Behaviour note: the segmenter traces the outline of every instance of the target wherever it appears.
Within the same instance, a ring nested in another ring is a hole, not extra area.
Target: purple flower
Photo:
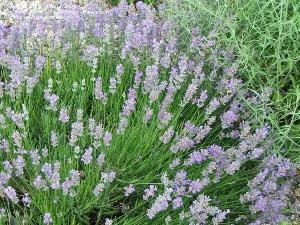
[[[157,214],[162,211],[166,210],[168,208],[170,199],[170,193],[166,192],[163,194],[158,196],[150,209],[147,210],[147,215],[149,219],[153,219],[155,216]]]
[[[157,187],[153,185],[150,185],[149,188],[145,189],[144,192],[143,198],[144,200],[148,200],[150,197],[154,196],[155,192],[157,191]]]
[[[131,115],[134,112],[136,103],[136,98],[137,98],[136,94],[136,90],[131,88],[132,89],[129,89],[127,96],[127,100],[125,102],[123,106],[122,112],[122,116],[127,116],[127,117]]]
[[[107,131],[104,133],[103,140],[105,146],[109,146],[112,139],[112,134],[109,132]]]
[[[208,153],[206,149],[204,149],[200,151],[195,151],[190,154],[188,159],[185,162],[186,165],[190,165],[197,164],[201,163],[207,159]]]
[[[183,206],[183,202],[181,197],[176,197],[178,198],[173,199],[172,203],[173,205],[173,209],[175,209],[179,208]]]
[[[125,190],[125,194],[123,195],[128,196],[134,192],[135,192],[135,188],[131,183],[130,185],[125,187],[124,190]]]
[[[58,99],[59,101],[59,96],[55,95],[56,94],[51,94],[49,89],[46,89],[44,92],[44,98],[48,101],[49,105],[49,109],[53,111],[56,111],[57,109]]]
[[[23,157],[22,156],[18,156],[17,158],[13,160],[13,165],[16,171],[15,174],[16,172],[16,176],[20,176],[24,174],[24,171],[23,171],[25,167],[25,161]]]
[[[112,170],[113,171],[105,172],[101,172],[101,182],[99,182],[104,184],[113,182],[116,177],[116,172]]]
[[[124,72],[124,68],[122,64],[118,64],[116,67],[116,72],[118,75],[122,75]]]
[[[62,187],[63,192],[66,196],[68,194],[72,195],[72,191],[71,188],[79,185],[80,179],[80,172],[75,170],[71,170],[69,173],[69,177],[61,184],[61,189]]]
[[[92,68],[92,72],[95,73],[96,71],[98,59],[99,51],[99,49],[93,45],[87,45],[83,52],[83,57],[82,57],[85,62],[86,60],[87,65],[91,67]]]
[[[175,167],[179,166],[180,162],[180,159],[179,158],[175,158],[169,165],[169,168],[172,169],[177,168]]]
[[[28,194],[29,193],[25,193],[23,197],[22,196],[22,201],[26,207],[29,207],[31,203],[31,199]]]
[[[105,184],[104,183],[100,183],[98,184],[97,184],[93,191],[93,193],[95,196],[99,196],[101,192],[102,193],[104,190]]]
[[[110,80],[109,88],[109,92],[113,94],[116,93],[116,88],[117,82],[115,78],[113,77],[111,77]]]
[[[118,134],[123,134],[128,125],[128,119],[125,117],[121,117],[119,123],[117,131]]]
[[[13,140],[15,145],[19,148],[22,148],[22,136],[19,131],[14,131],[12,135]]]
[[[149,122],[153,115],[153,110],[149,107],[148,106],[145,110],[145,114],[143,120],[144,123],[148,123]]]
[[[203,188],[209,184],[210,180],[209,178],[205,177],[201,180],[199,179],[190,181],[189,186],[189,187],[188,191],[195,194],[195,193],[199,193]]]
[[[206,115],[208,116],[214,112],[220,105],[221,104],[219,100],[217,98],[213,98],[209,103],[208,107],[206,109]]]
[[[46,58],[42,56],[38,55],[35,60],[35,66],[38,71],[42,69],[46,61]]]
[[[18,196],[17,198],[17,194],[15,190],[15,189],[10,186],[8,186],[8,187],[4,189],[5,196],[14,203],[18,203],[19,201]]]
[[[173,136],[175,132],[174,133],[173,127],[169,127],[165,132],[160,138],[160,139],[164,144],[168,144]]]
[[[49,181],[49,185],[52,189],[56,189],[60,188],[60,176],[59,172],[60,168],[60,164],[57,160],[54,164],[46,163],[42,166],[41,170],[44,174],[47,179],[48,183]],[[43,188],[44,184],[44,183],[42,179],[40,178],[40,185],[41,183]],[[39,183],[37,183],[38,184],[39,186]]]
[[[37,189],[43,189],[47,188],[47,185],[45,180],[43,180],[41,176],[38,176],[34,179],[33,184]]]
[[[182,106],[186,105],[189,101],[193,100],[193,96],[196,94],[197,90],[201,84],[203,79],[198,79],[200,78],[196,77],[192,80],[192,82],[188,87],[186,91],[185,95],[182,101]]]
[[[75,146],[75,144],[78,140],[83,134],[84,128],[84,126],[82,122],[75,122],[71,124],[71,129],[70,140],[69,138],[70,144],[71,146]]]
[[[100,167],[104,164],[105,158],[105,154],[104,153],[100,153],[98,157],[97,158],[97,163]]]
[[[56,131],[51,131],[51,137],[50,138],[51,142],[51,146],[55,148],[56,147],[58,146],[58,138],[56,133],[54,132]]]
[[[122,64],[118,64],[116,67],[116,82],[119,84],[121,84],[122,80],[122,76],[124,72],[124,68]]]
[[[208,223],[208,219],[212,217],[212,223],[215,225],[222,223],[225,220],[226,216],[229,212],[229,210],[223,211],[217,208],[210,205],[211,200],[210,197],[206,196],[207,195],[200,194],[190,207],[189,212],[189,214],[190,220],[196,223],[200,224],[204,224]]]
[[[64,123],[67,123],[69,120],[69,116],[68,111],[66,107],[62,107],[59,114],[59,120]]]
[[[233,110],[229,110],[227,111],[223,114],[221,118],[222,126],[223,129],[230,127],[233,123],[237,121],[239,117],[238,116]]]
[[[113,224],[113,220],[112,219],[106,218],[105,221],[105,225],[112,225]]]
[[[255,220],[252,224],[259,224],[263,223],[270,224],[278,224],[284,220],[285,218],[283,211],[287,206],[288,195],[290,195],[292,191],[292,187],[293,181],[289,178],[295,175],[295,167],[289,160],[282,157],[272,155],[266,158],[265,158],[261,165],[261,170],[247,185],[251,188],[246,194],[242,195],[240,199],[242,203],[250,203],[250,209],[256,216]],[[282,164],[285,164],[285,168],[283,173],[279,173],[277,172]]]
[[[107,95],[106,94],[103,90],[102,87],[102,81],[101,77],[97,77],[95,83],[94,94],[96,99],[102,101],[100,102],[106,103],[107,99]]]
[[[43,223],[46,225],[51,225],[49,224],[53,223],[53,221],[50,212],[49,214],[48,212],[44,214]]]
[[[93,159],[92,154],[93,150],[90,146],[89,148],[87,148],[81,158],[81,161],[86,165],[90,164],[91,163]]]
[[[195,145],[195,141],[192,139],[188,137],[183,137],[179,139],[178,139],[177,143],[171,147],[171,151],[174,153],[175,153],[181,150],[187,150],[191,148]]]
[[[143,83],[144,85],[144,89],[146,93],[148,93],[157,86],[158,82],[159,74],[159,69],[157,65],[150,65],[152,66],[147,66],[146,71],[146,75]]]

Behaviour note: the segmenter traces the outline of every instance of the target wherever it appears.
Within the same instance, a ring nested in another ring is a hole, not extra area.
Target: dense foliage
[[[269,125],[260,123],[253,117],[251,108],[266,104],[269,100],[270,90],[266,89],[260,94],[244,88],[238,75],[239,67],[234,52],[218,44],[217,30],[212,30],[205,35],[195,26],[190,34],[181,39],[181,26],[175,21],[160,18],[154,8],[139,2],[133,5],[122,2],[117,6],[110,9],[103,9],[93,4],[74,4],[70,1],[62,1],[59,5],[45,3],[41,11],[13,10],[12,24],[0,23],[0,60],[1,72],[0,93],[1,99],[0,132],[0,169],[1,219],[3,223],[32,224],[192,224],[219,224],[223,223],[276,224],[289,218],[287,208],[296,173],[295,166],[287,159],[272,153],[273,143]]]

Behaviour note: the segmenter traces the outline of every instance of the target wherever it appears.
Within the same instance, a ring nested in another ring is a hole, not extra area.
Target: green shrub
[[[164,16],[170,17],[180,23],[185,32],[190,32],[192,27],[202,24],[203,32],[208,32],[215,25],[217,21],[221,30],[218,35],[222,37],[219,44],[234,48],[240,66],[239,71],[245,82],[248,87],[254,90],[262,89],[269,86],[273,88],[273,95],[271,104],[273,111],[266,117],[262,118],[258,112],[257,116],[261,119],[266,120],[273,125],[275,131],[278,135],[276,141],[280,147],[284,147],[290,150],[285,152],[290,156],[299,160],[299,150],[294,150],[300,147],[299,135],[300,131],[299,121],[300,122],[299,106],[300,94],[300,76],[299,72],[300,64],[300,1],[296,0],[268,0],[264,1],[258,0],[239,0],[235,1],[229,0],[216,1],[198,0],[167,0],[167,12]]]

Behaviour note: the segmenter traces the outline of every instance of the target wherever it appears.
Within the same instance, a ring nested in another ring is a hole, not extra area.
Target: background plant
[[[242,76],[246,86],[254,90],[260,90],[266,87],[271,87],[273,91],[271,106],[273,110],[268,116],[260,119],[270,122],[277,135],[276,143],[285,150],[281,153],[288,155],[294,159],[299,160],[298,156],[299,140],[299,77],[299,52],[300,48],[299,39],[300,16],[299,12],[300,5],[298,1],[279,1],[275,0],[261,1],[254,0],[248,1],[241,0],[237,1],[176,1],[171,0],[166,2],[167,8],[167,16],[179,22],[187,33],[190,33],[193,26],[197,24],[202,24],[201,28],[204,33],[208,32],[217,23],[221,25],[224,29],[219,32],[220,42],[235,51],[240,68],[240,75]],[[261,117],[258,112],[257,116]]]

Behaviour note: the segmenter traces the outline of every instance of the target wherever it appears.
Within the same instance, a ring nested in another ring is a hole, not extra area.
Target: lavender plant
[[[16,10],[13,15],[13,25],[9,27],[1,21],[0,28],[1,102],[0,121],[1,129],[0,144],[1,154],[0,191],[2,211],[17,212],[26,218],[22,222],[30,224],[137,224],[145,223],[168,224],[219,224],[246,216],[247,222],[257,224],[280,222],[284,217],[284,211],[292,182],[286,179],[294,177],[294,166],[287,159],[268,155],[268,125],[258,125],[251,117],[251,113],[244,104],[244,99],[254,105],[262,101],[259,97],[242,89],[242,82],[237,76],[238,66],[232,53],[219,46],[214,31],[204,37],[196,27],[188,40],[180,40],[180,29],[171,21],[161,21],[153,8],[140,2],[135,7],[122,2],[116,7],[104,11],[92,4],[78,5],[65,0],[56,9],[45,3],[41,12]],[[228,201],[224,200],[230,187],[236,189]],[[247,188],[247,179],[254,179]],[[259,172],[261,160],[263,172]],[[257,216],[252,216],[249,210]],[[244,211],[237,211],[242,207]]]

